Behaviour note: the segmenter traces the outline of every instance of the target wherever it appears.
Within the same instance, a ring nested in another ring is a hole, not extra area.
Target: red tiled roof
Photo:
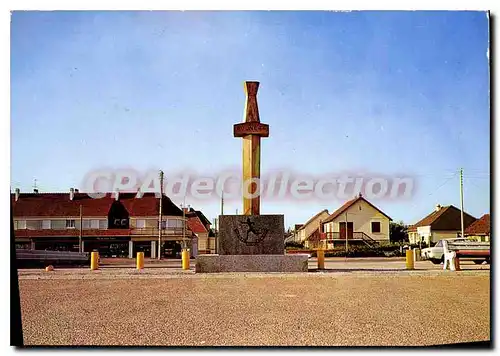
[[[143,194],[142,198],[136,198],[136,194],[132,193],[119,194],[124,195],[123,200],[120,198],[123,204],[131,216],[155,216],[159,215],[159,200],[154,193],[147,193]],[[177,216],[182,216],[182,210],[173,203],[165,194],[162,199],[162,215]]]
[[[419,221],[415,224],[410,226],[416,231],[416,228],[426,226],[431,226],[431,230],[461,230],[461,211],[452,205],[448,206],[442,206],[439,210],[435,210],[431,213]],[[466,228],[472,224],[477,219],[464,212],[464,227]]]
[[[55,217],[80,216],[80,205],[82,206],[83,216],[100,217],[107,217],[111,206],[115,201],[114,195],[108,193],[105,197],[97,199],[92,198],[85,193],[75,193],[73,201],[69,199],[69,193],[21,193],[17,202],[15,199],[15,195],[11,193],[11,200],[13,211],[13,216],[34,217]],[[119,201],[125,208],[131,217],[150,216],[157,216],[159,213],[159,200],[154,193],[144,193],[142,198],[136,198],[136,193],[119,193]],[[182,216],[182,210],[175,205],[167,196],[164,196],[162,202],[162,214],[172,216]]]
[[[189,217],[188,218],[187,225],[190,230],[194,233],[204,233],[208,232],[207,230],[197,215]]]
[[[52,229],[33,230],[25,229],[20,229],[18,230],[14,230],[15,234],[15,237],[29,237],[52,236],[79,236],[79,229],[60,229],[62,230]],[[129,236],[131,231],[130,229],[83,229],[83,236],[87,237],[92,236]]]
[[[473,235],[477,234],[484,235],[490,235],[490,214],[484,214],[481,218],[472,223],[470,226],[465,229],[464,234],[467,235]]]
[[[441,207],[439,210],[435,210],[419,221],[411,226],[411,227],[416,229],[417,227],[428,226],[430,225],[439,218],[442,214],[446,212],[449,207]]]
[[[208,218],[199,210],[196,210],[192,209],[196,214],[204,225],[210,225],[212,224]]]
[[[346,202],[338,209],[331,214],[328,218],[323,221],[323,223],[326,223],[332,221],[357,202],[362,200],[368,204],[392,221],[392,218],[391,218],[386,214],[367,200],[363,197],[362,196],[358,196]]]

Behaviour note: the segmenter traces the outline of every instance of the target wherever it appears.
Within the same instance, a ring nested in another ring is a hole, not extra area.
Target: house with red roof
[[[91,251],[98,250],[101,256],[133,257],[140,251],[144,252],[146,257],[157,258],[158,248],[160,219],[159,221],[160,199],[153,193],[127,193],[117,192],[105,194],[103,198],[93,198],[72,188],[68,193],[22,193],[17,189],[11,196],[16,247],[43,250]],[[161,245],[161,254],[165,257],[180,250],[184,235],[192,253],[196,255],[196,235],[187,223],[185,232],[183,212],[164,194],[162,198]],[[197,231],[197,227],[190,225]]]
[[[390,234],[389,225],[392,220],[389,216],[369,201],[360,194],[347,202],[322,221],[322,233],[312,234],[309,238],[310,242],[315,241],[315,245],[327,244],[326,248],[334,248],[335,246],[345,244],[346,239],[352,244],[366,244],[370,246],[374,246],[380,242],[390,242]]]
[[[459,237],[461,233],[461,210],[452,205],[442,206],[438,204],[433,211],[413,225],[409,226],[408,231],[408,235],[410,244],[416,244],[423,243],[428,246],[435,243],[440,240]],[[468,214],[464,210],[464,229],[466,229],[478,219]]]
[[[321,233],[321,226],[323,221],[329,217],[329,213],[327,209],[324,209],[312,217],[306,222],[298,226],[296,225],[295,235],[297,240],[296,241],[300,243],[303,243],[305,247],[309,247],[309,241],[315,240],[311,238],[311,235]]]
[[[476,241],[489,242],[490,240],[490,214],[484,214],[481,218],[477,220],[467,227],[464,231],[464,236],[471,238],[478,240]]]
[[[216,245],[215,236],[211,228],[211,223],[201,211],[190,208],[185,208],[185,214],[187,218],[187,223],[189,228],[197,238],[197,254],[212,254],[216,253]]]

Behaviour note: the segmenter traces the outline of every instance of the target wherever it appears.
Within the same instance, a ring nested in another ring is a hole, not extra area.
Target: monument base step
[[[228,255],[208,254],[206,255],[199,255],[196,257],[195,270],[196,273],[209,273],[232,272],[308,272],[308,254],[278,255]]]

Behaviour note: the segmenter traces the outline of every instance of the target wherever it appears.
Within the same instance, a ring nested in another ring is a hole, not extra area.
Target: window
[[[381,231],[381,227],[380,222],[373,222],[372,221],[371,226],[372,233],[380,233]]]
[[[84,219],[83,222],[83,229],[90,229],[91,224],[90,220],[86,219]]]
[[[442,247],[442,240],[441,240],[437,242],[435,246],[436,247]]]
[[[94,220],[90,220],[90,228],[93,229],[99,229],[99,220],[95,219]]]
[[[136,220],[136,228],[143,229],[141,228],[145,228],[145,220],[143,219],[139,219],[141,220]]]
[[[17,220],[15,226],[16,224],[16,229],[26,229],[26,220]]]
[[[51,229],[61,230],[66,228],[66,220],[58,219],[54,220],[51,220]]]
[[[167,221],[170,221],[168,220],[162,220],[161,223],[162,230],[167,228]]]
[[[66,220],[66,228],[75,228],[75,220],[73,219],[70,219]]]
[[[49,220],[43,220],[42,223],[42,229],[50,229],[51,227],[51,221]]]
[[[30,230],[37,230],[41,229],[42,225],[42,220],[27,220],[26,223],[26,228]]]
[[[99,229],[107,229],[108,227],[108,221],[103,219],[104,220],[99,220]]]

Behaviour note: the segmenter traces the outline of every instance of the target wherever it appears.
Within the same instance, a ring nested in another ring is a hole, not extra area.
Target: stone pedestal
[[[308,272],[308,254],[278,255],[221,255],[206,255],[198,255],[196,259],[195,270],[196,273],[210,273],[233,272]]]

